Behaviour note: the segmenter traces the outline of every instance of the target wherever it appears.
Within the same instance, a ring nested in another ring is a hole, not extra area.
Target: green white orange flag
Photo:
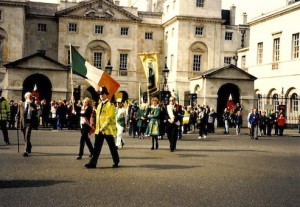
[[[109,74],[102,70],[97,68],[86,61],[71,44],[70,51],[71,49],[71,66],[72,70],[76,72],[76,74],[77,74],[84,78],[94,87],[96,91],[100,88],[98,87],[104,86],[108,89],[109,95],[109,99],[111,99],[120,86],[120,84],[109,75]]]

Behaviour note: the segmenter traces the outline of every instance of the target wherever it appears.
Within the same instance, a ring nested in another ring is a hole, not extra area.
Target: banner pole
[[[75,105],[74,100],[74,89],[73,76],[72,61],[72,50],[71,43],[69,43],[70,53],[70,67],[71,83],[71,97],[72,105],[72,109],[75,110],[74,105]]]

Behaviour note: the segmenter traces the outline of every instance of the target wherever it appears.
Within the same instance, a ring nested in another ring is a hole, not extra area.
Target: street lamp
[[[164,102],[165,104],[169,104],[169,98],[171,95],[170,91],[168,91],[167,80],[169,74],[169,70],[166,63],[165,62],[165,66],[163,70],[162,71],[163,79],[164,77],[163,83],[163,87],[161,92],[160,93],[160,100]]]
[[[107,72],[110,76],[112,74],[112,70],[113,68],[109,59],[107,66],[105,68],[105,72]]]
[[[169,70],[166,63],[165,62],[165,66],[163,70],[162,69],[162,74],[164,78],[163,85],[163,91],[168,90],[167,83],[167,79],[169,72]]]

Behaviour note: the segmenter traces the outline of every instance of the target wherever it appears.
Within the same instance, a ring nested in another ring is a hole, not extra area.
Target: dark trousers
[[[31,142],[31,137],[32,125],[31,120],[27,120],[27,122],[25,119],[25,124],[23,129],[22,130],[24,136],[25,146],[25,151],[29,153],[31,152],[32,145]]]
[[[98,159],[100,155],[104,140],[105,139],[109,147],[111,155],[112,155],[113,161],[116,165],[117,164],[120,162],[118,153],[117,148],[115,145],[115,141],[113,136],[111,135],[105,135],[101,133],[95,135],[94,152],[93,156],[90,161],[90,164],[94,164],[96,165],[98,161]]]
[[[170,150],[173,151],[176,149],[177,140],[178,136],[178,127],[177,125],[173,123],[173,124],[168,125],[166,128],[168,138],[170,145]]]
[[[84,127],[82,128],[81,129],[81,136],[80,141],[79,154],[77,155],[82,156],[83,156],[84,152],[84,148],[85,144],[85,142],[90,152],[90,154],[93,154],[94,150],[93,146],[88,134],[89,130],[89,128],[88,127]]]
[[[4,139],[4,142],[9,143],[8,131],[7,126],[7,121],[3,120],[1,120],[0,123],[0,127],[1,127]]]

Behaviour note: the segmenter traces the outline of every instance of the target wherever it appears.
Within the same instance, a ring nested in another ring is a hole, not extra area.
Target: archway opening
[[[229,99],[231,99],[232,103],[235,104],[239,102],[240,102],[240,92],[239,87],[234,84],[228,83],[221,86],[218,92],[217,111],[218,126],[224,126],[223,116],[224,110],[227,107]]]
[[[23,85],[22,96],[22,100],[24,100],[24,94],[27,92],[32,92],[34,91],[34,87],[36,86],[39,100],[47,99],[46,100],[49,104],[52,98],[52,85],[49,79],[45,75],[39,74],[34,74],[29,76],[24,80]]]

